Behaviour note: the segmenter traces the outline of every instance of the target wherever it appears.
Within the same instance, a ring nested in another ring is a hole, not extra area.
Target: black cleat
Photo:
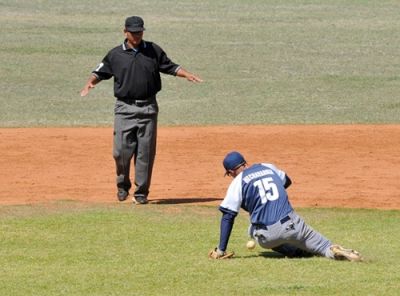
[[[136,197],[135,195],[135,204],[147,204],[148,202],[147,197],[141,196]]]
[[[118,188],[117,197],[120,202],[124,201],[128,198],[129,194],[129,191],[126,190],[122,188]]]

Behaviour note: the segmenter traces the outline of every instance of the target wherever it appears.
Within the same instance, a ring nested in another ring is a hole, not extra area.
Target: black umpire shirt
[[[120,100],[144,100],[153,96],[161,89],[161,81],[160,72],[166,74],[175,75],[180,66],[174,63],[169,59],[164,51],[155,43],[142,40],[138,50],[128,48],[126,39],[123,44],[112,49],[108,53],[97,67],[92,73],[100,80],[107,80],[114,76],[114,96]]]

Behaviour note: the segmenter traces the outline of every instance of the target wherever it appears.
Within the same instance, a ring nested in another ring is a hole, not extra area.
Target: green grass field
[[[200,85],[190,85],[184,80],[168,76],[163,77],[164,90],[159,93],[160,125],[256,124],[320,123],[399,123],[400,105],[397,98],[400,91],[400,57],[397,50],[400,39],[400,2],[393,0],[307,0],[285,1],[260,0],[150,1],[111,1],[2,0],[0,16],[0,58],[2,65],[0,69],[0,127],[25,126],[108,126],[112,124],[113,96],[111,81],[103,82],[86,99],[77,95],[92,71],[110,49],[123,41],[122,29],[125,17],[134,14],[143,16],[147,30],[144,37],[161,45],[173,60],[201,76],[206,81]]]
[[[398,295],[400,276],[398,272],[400,253],[398,245],[400,211],[389,211],[334,209],[302,209],[298,212],[316,229],[334,241],[361,250],[366,260],[361,263],[335,261],[319,257],[300,259],[288,259],[258,247],[253,252],[246,249],[248,218],[244,212],[238,216],[231,238],[229,247],[236,252],[236,258],[226,261],[212,261],[207,258],[207,251],[218,243],[220,214],[215,207],[182,205],[153,205],[132,208],[128,205],[102,205],[90,206],[72,202],[60,202],[52,204],[29,206],[0,207],[0,295],[159,295]]]
[[[145,38],[161,45],[171,59],[204,78],[204,84],[192,85],[181,79],[163,76],[163,90],[159,93],[160,125],[271,124],[372,124],[399,123],[400,113],[400,56],[397,51],[400,40],[400,2],[393,0],[203,0],[106,1],[60,0],[0,0],[0,127],[112,126],[114,101],[111,81],[101,83],[84,99],[78,94],[94,68],[108,51],[123,41],[122,27],[126,15],[141,15],[145,21]],[[397,295],[400,281],[399,224],[400,212],[356,209],[299,209],[299,213],[315,228],[336,242],[358,249],[365,257],[365,263],[334,262],[323,258],[287,259],[257,248],[253,253],[246,250],[247,217],[243,212],[238,217],[229,246],[236,251],[236,258],[228,261],[209,261],[206,252],[218,243],[220,214],[215,207],[183,205],[152,205],[141,207],[126,205],[82,204],[74,201],[25,206],[0,206],[0,295],[290,295]]]

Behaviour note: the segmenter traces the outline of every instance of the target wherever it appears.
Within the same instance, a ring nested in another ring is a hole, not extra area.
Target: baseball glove
[[[234,256],[234,252],[228,252],[222,251],[217,248],[216,248],[209,251],[208,256],[211,259],[228,259]]]

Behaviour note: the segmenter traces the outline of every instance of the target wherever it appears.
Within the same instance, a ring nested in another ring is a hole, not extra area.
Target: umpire
[[[155,43],[143,40],[144,22],[140,16],[131,16],[126,19],[124,33],[125,39],[122,44],[110,50],[94,71],[81,92],[81,96],[86,96],[95,85],[101,81],[114,77],[114,96],[116,97],[114,127],[113,155],[116,165],[116,173],[117,195],[119,202],[127,199],[132,186],[130,178],[130,168],[132,157],[134,158],[135,170],[135,180],[134,203],[139,204],[147,204],[156,149],[158,107],[156,95],[161,89],[161,80],[160,73],[183,77],[192,82],[202,82],[200,78],[184,69],[170,60],[162,48]]]

